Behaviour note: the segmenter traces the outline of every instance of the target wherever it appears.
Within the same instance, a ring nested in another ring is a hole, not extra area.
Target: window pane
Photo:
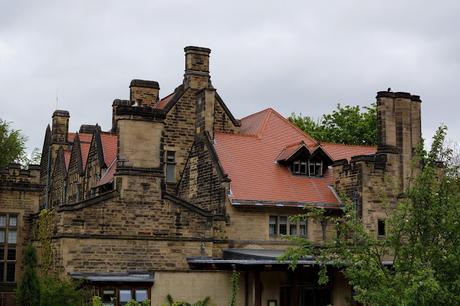
[[[139,302],[142,302],[147,300],[148,298],[147,294],[147,290],[136,290],[135,293],[135,300]]]
[[[309,162],[309,174],[310,176],[314,176],[316,175],[315,168],[315,164],[313,162]]]
[[[279,217],[279,234],[282,235],[286,235],[287,233],[287,218],[286,216],[283,216]]]
[[[115,289],[106,289],[104,290],[103,291],[102,298],[103,306],[114,306],[115,304]]]
[[[9,216],[9,227],[16,227],[17,225],[17,216]]]
[[[132,301],[131,291],[132,290],[120,290],[120,305],[126,305],[131,299]]]
[[[4,230],[0,230],[0,243],[4,243],[5,241],[5,232]]]
[[[315,168],[315,174],[318,176],[322,175],[322,164],[321,162],[317,162]]]
[[[383,220],[378,220],[378,235],[381,236],[385,236],[385,221]]]
[[[175,165],[173,164],[167,164],[166,167],[166,178],[167,182],[175,182]]]
[[[175,163],[175,152],[173,151],[167,151],[167,158],[166,162],[169,163]]]
[[[306,237],[307,235],[307,225],[306,220],[301,220],[299,223],[299,232],[300,236]]]
[[[17,234],[16,230],[9,230],[8,233],[8,243],[12,244],[16,244],[17,240]]]
[[[14,248],[9,248],[8,251],[7,256],[7,260],[16,260],[16,249]]]
[[[14,282],[15,280],[15,263],[7,263],[7,270],[6,281],[9,282]]]
[[[3,247],[1,248],[0,249],[0,261],[3,261],[4,259],[5,252]]]
[[[4,215],[0,215],[0,227],[6,227],[6,216]]]
[[[4,262],[0,261],[0,282],[3,282],[4,280],[4,266],[5,266]]]
[[[295,163],[294,161],[294,173],[297,174],[299,173],[300,169],[300,164],[297,160]]]
[[[274,236],[277,235],[277,217],[275,216],[270,216],[269,219],[269,234],[270,236]]]
[[[306,174],[307,172],[307,164],[304,160],[302,163],[301,161],[300,168],[300,174]]]
[[[297,235],[297,224],[295,223],[291,223],[289,226],[290,229],[289,234],[293,236]]]

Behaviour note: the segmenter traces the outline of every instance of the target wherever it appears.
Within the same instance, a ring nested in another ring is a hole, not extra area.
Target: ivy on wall
[[[52,251],[52,238],[53,224],[54,212],[47,209],[42,209],[39,215],[37,225],[37,238],[40,243],[41,254],[40,259],[40,269],[43,275],[47,275],[51,268],[53,260]]]

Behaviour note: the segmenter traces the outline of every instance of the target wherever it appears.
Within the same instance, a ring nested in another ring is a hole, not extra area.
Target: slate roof
[[[332,169],[327,169],[323,177],[294,176],[286,166],[280,165],[277,161],[281,155],[287,156],[304,144],[310,152],[314,152],[319,146],[334,160],[345,158],[349,159],[355,155],[372,154],[377,150],[373,147],[351,146],[336,144],[320,144],[271,108],[262,111],[241,119],[241,134],[216,133],[214,145],[218,156],[224,170],[230,179],[231,192],[230,199],[234,205],[295,206],[311,205],[320,207],[339,208],[340,202],[332,186]]]

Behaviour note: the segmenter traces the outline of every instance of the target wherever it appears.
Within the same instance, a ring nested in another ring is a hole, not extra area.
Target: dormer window
[[[328,166],[332,164],[332,160],[330,157],[319,145],[313,148],[308,148],[304,142],[300,142],[286,147],[282,150],[277,158],[277,162],[281,165],[288,167],[293,175],[297,175],[315,177],[319,177],[324,175],[324,171]]]
[[[296,160],[292,162],[291,167],[291,172],[296,175],[317,176],[322,176],[323,174],[323,162],[321,161],[303,160]]]

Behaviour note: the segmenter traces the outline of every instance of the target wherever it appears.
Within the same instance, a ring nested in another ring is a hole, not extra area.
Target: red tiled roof
[[[260,137],[266,128],[267,124],[269,124],[269,120],[272,116],[276,116],[279,120],[277,121],[281,124],[280,120],[286,124],[282,125],[285,127],[290,126],[286,131],[291,134],[296,135],[297,143],[302,141],[308,146],[313,146],[318,143],[309,135],[304,132],[299,128],[291,123],[285,118],[273,109],[269,108],[262,111],[253,114],[248,116],[241,119],[241,124],[240,133],[248,135],[252,135]]]
[[[101,132],[101,141],[103,149],[103,155],[104,161],[108,168],[105,171],[100,180],[96,185],[99,186],[112,181],[116,168],[117,140],[117,135],[109,132]],[[80,144],[82,163],[83,168],[85,168],[87,163],[88,156],[92,140],[93,134],[83,133],[78,133],[80,141]],[[70,149],[67,155],[67,151],[64,151],[64,155],[67,169],[70,161]],[[68,133],[68,142],[73,145],[76,133]]]
[[[80,140],[80,142],[88,142],[90,143],[92,139],[92,134],[88,133],[78,133]],[[75,137],[77,133],[71,132],[69,132],[67,137],[67,141],[72,144],[73,144]]]
[[[373,146],[346,145],[344,144],[325,143],[321,143],[321,147],[331,156],[333,160],[347,159],[350,160],[352,156],[361,155],[368,155],[376,153],[377,148]]]
[[[167,96],[161,99],[154,107],[155,108],[160,109],[164,109],[166,106],[171,100],[174,96],[175,91]]]
[[[330,170],[326,170],[324,177],[310,177],[293,175],[287,167],[277,163],[281,156],[289,157],[304,144],[310,152],[314,152],[319,146],[317,142],[271,108],[246,117],[241,120],[241,134],[235,134],[215,133],[215,148],[223,168],[231,180],[231,195],[232,203],[268,203],[267,205],[276,205],[281,204],[298,206],[298,203],[306,203],[326,207],[337,207],[340,203],[335,192],[332,187],[332,174]],[[320,147],[334,160],[346,158],[350,159],[353,155],[371,154],[376,152],[376,147],[358,146],[324,143]]]
[[[66,170],[68,170],[70,161],[71,154],[71,150],[64,149],[63,151],[64,155],[64,158]]]
[[[116,157],[117,151],[117,135],[115,134],[107,133],[103,132],[102,134],[101,132],[101,140],[103,149],[104,159],[105,164],[108,166],[111,164]]]
[[[117,161],[115,158],[110,165],[108,167],[103,173],[100,180],[97,182],[97,186],[101,186],[108,183],[112,182],[114,175],[116,171]]]
[[[331,187],[331,180],[330,176],[320,177],[293,176],[287,167],[279,165],[276,160],[281,151],[286,147],[302,141],[311,146],[316,146],[316,142],[309,136],[305,134],[275,111],[270,108],[254,115],[242,119],[242,125],[243,135],[215,133],[215,147],[221,164],[231,180],[232,200],[259,201],[268,201],[284,203],[291,202],[317,204],[336,206],[340,203]],[[258,136],[247,136],[254,134]]]
[[[276,160],[280,161],[284,161],[288,159],[295,153],[305,145],[303,142],[298,142],[298,143],[286,146],[281,152],[277,158]]]
[[[78,134],[80,141],[80,146],[82,162],[82,167],[85,168],[92,139],[92,134],[86,133],[78,133]],[[77,133],[70,132],[69,134],[68,132],[68,142],[73,146],[74,140],[75,142],[75,137]],[[70,155],[69,158],[70,160]]]

